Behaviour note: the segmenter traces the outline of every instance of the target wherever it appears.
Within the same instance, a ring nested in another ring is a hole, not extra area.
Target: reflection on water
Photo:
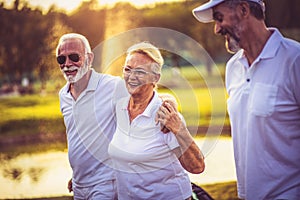
[[[61,196],[71,195],[67,190],[67,183],[70,178],[72,173],[68,161],[67,152],[59,151],[52,151],[50,152],[46,152],[30,154],[22,154],[14,158],[10,157],[6,154],[0,152],[0,199],[7,198],[27,198],[38,197]],[[218,140],[217,144],[209,154],[205,158],[206,167],[205,172],[199,175],[189,174],[192,181],[200,184],[207,184],[230,181],[236,180],[235,175],[235,170],[233,160],[233,155],[231,139],[223,138]],[[200,148],[204,141],[200,139],[196,141]]]
[[[28,175],[32,183],[37,182],[39,181],[39,177],[42,177],[43,174],[42,174],[45,169],[37,167],[36,168],[32,167],[33,168],[28,169],[28,171],[25,171],[21,168],[16,168],[13,167],[9,168],[4,168],[3,171],[3,177],[12,181],[19,182],[22,178],[24,176]]]
[[[1,153],[0,180],[0,199],[7,198],[25,198],[55,196],[70,195],[67,190],[67,183],[71,176],[71,169],[70,169],[67,157],[67,152],[52,151],[54,152],[47,152],[31,154],[22,154],[14,158],[9,158]]]
[[[18,168],[20,169],[14,168],[10,168],[12,169],[4,169],[3,175],[4,177],[12,180],[19,181],[21,178],[22,173],[23,173],[22,169]]]
[[[42,177],[43,174],[45,170],[46,169],[39,166],[39,165],[27,168],[24,168],[24,162],[22,165],[18,164],[15,162],[16,160],[12,158],[5,154],[1,154],[1,166],[2,176],[6,179],[18,183],[16,182],[20,182],[24,177],[25,176],[29,176],[31,183],[38,182],[40,177]],[[20,158],[21,157],[17,158],[20,159]]]
[[[222,183],[220,182],[236,181],[236,177],[234,161],[233,152],[233,147],[231,138],[227,137],[222,137],[217,140],[217,142],[211,151],[207,154],[205,154],[205,169],[203,173],[199,174],[190,174],[191,181],[195,182],[201,185],[205,184]],[[203,146],[204,141],[202,139],[196,140],[196,142],[199,147]],[[213,145],[215,141],[209,141],[208,142],[206,138],[205,143]]]

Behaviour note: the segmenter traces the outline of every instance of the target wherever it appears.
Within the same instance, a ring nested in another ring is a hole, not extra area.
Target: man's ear
[[[238,11],[241,15],[242,16],[248,16],[250,13],[250,8],[248,3],[246,2],[241,2],[238,7]]]
[[[88,62],[89,66],[91,66],[93,62],[94,56],[93,52],[89,53],[87,53],[89,64]]]

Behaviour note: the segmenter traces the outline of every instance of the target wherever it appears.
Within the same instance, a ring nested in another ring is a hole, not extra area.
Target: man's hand
[[[72,184],[72,177],[68,182],[68,189],[70,193],[73,191]]]

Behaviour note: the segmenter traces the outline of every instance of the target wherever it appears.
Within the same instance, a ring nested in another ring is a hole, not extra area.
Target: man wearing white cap
[[[225,36],[227,50],[235,54],[228,62],[226,68],[226,88],[229,95],[228,102],[228,112],[230,117],[237,176],[238,196],[243,199],[286,199],[293,200],[300,199],[300,76],[300,43],[283,37],[276,28],[267,28],[264,21],[265,4],[260,0],[210,0],[210,1],[194,9],[192,14],[201,22],[205,23],[215,21],[215,33]]]

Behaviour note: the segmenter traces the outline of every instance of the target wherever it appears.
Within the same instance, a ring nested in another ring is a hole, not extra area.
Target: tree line
[[[46,82],[51,79],[56,79],[60,74],[55,59],[55,50],[58,38],[63,34],[69,32],[77,32],[86,36],[89,40],[93,48],[106,39],[119,32],[141,27],[162,27],[181,32],[199,42],[211,56],[215,61],[225,62],[229,56],[224,47],[224,38],[213,35],[213,23],[207,24],[198,23],[192,15],[191,10],[207,0],[188,0],[180,2],[168,3],[160,3],[153,7],[144,7],[139,9],[128,3],[116,3],[113,8],[103,7],[98,7],[98,0],[83,1],[76,11],[70,14],[59,11],[54,5],[46,12],[38,8],[33,8],[25,1],[15,0],[13,8],[7,8],[4,2],[0,3],[0,86],[11,84],[19,84],[25,76],[30,83],[41,82],[42,87],[45,87]],[[267,26],[275,26],[282,30],[285,34],[299,41],[300,39],[300,25],[297,19],[300,12],[300,4],[299,0],[290,0],[286,1],[280,0],[265,0],[267,8],[266,17]]]

